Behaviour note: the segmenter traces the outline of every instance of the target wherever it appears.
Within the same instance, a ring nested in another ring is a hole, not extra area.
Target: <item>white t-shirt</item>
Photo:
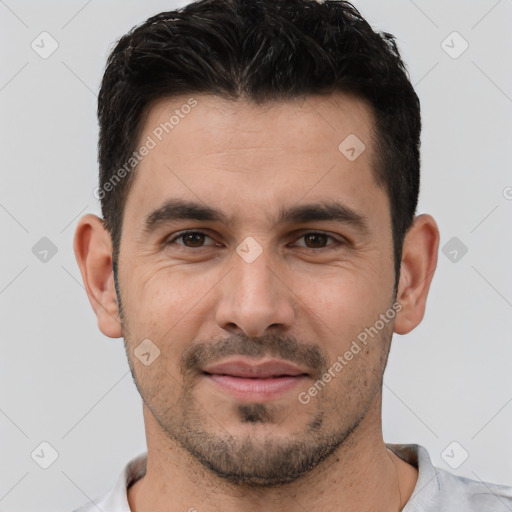
[[[425,448],[415,444],[385,444],[388,448],[401,458],[418,469],[418,479],[411,497],[402,512],[512,512],[512,487],[478,481],[454,475],[447,471],[434,467]],[[74,512],[130,512],[127,496],[128,487],[142,477],[146,472],[147,453],[143,453],[131,460],[122,471],[115,485],[106,495],[75,510]]]

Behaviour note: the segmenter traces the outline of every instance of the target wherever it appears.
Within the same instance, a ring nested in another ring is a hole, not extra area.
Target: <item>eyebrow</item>
[[[306,223],[318,221],[333,221],[350,225],[364,233],[369,233],[369,223],[366,217],[345,205],[341,203],[331,201],[324,203],[312,203],[287,207],[280,207],[277,219],[277,224],[296,223]],[[161,226],[177,220],[192,220],[218,222],[227,225],[231,225],[231,219],[219,209],[189,200],[177,199],[170,199],[146,216],[144,223],[143,231],[149,234]]]

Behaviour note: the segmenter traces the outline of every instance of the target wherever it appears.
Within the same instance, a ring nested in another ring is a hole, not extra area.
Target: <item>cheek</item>
[[[136,332],[138,337],[147,337],[161,343],[168,344],[169,340],[173,340],[173,347],[184,349],[195,334],[190,330],[198,328],[197,316],[201,315],[202,321],[206,321],[205,309],[208,305],[207,293],[215,286],[219,279],[216,272],[201,271],[189,269],[180,269],[173,267],[159,267],[156,263],[153,268],[128,275],[127,280],[130,284],[124,287],[123,300],[123,307],[132,332]],[[183,342],[178,341],[183,337]]]
[[[365,331],[358,328],[345,338],[341,339],[332,347],[331,356],[331,364],[328,370],[320,379],[324,382],[328,381],[327,385],[318,392],[319,406],[325,409],[331,408],[338,411],[338,419],[354,421],[365,411],[381,388],[383,375],[389,351],[389,344],[392,332],[391,323],[384,325],[382,329]],[[362,332],[365,337],[357,338]],[[367,325],[374,326],[373,321]]]
[[[297,292],[300,298],[299,303],[303,304],[304,312],[315,324],[315,331],[317,339],[333,340],[326,348],[334,358],[350,344],[364,328],[374,324],[381,314],[385,312],[390,306],[392,283],[378,281],[385,273],[379,274],[380,269],[371,272],[341,273],[337,276],[332,275],[327,278],[309,279],[305,280]]]

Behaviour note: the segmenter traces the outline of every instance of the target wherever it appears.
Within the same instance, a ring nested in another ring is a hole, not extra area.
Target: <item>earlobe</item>
[[[97,317],[99,329],[108,337],[117,338],[122,336],[122,331],[112,269],[112,245],[110,235],[104,226],[103,220],[91,213],[81,218],[76,229],[74,240],[74,251],[88,297],[94,311]]]
[[[405,334],[411,331],[420,323],[424,316],[428,293],[437,264],[439,241],[439,231],[435,220],[429,215],[421,215],[416,217],[413,224],[407,233],[403,246],[401,267],[397,298],[402,307],[396,318],[394,330],[397,334]]]

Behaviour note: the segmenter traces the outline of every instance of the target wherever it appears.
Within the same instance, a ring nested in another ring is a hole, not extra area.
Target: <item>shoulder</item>
[[[459,507],[468,512],[478,511],[493,512],[508,512],[512,511],[512,488],[507,486],[472,479],[455,475],[447,471],[435,467],[436,478],[439,492],[449,511],[450,509],[457,510]]]
[[[477,480],[455,475],[445,470],[433,466],[426,449],[421,446],[413,444],[409,445],[387,444],[388,448],[401,458],[418,469],[418,479],[414,491],[403,512],[458,512],[462,510],[466,512],[512,512],[512,487]]]
[[[116,483],[108,492],[101,497],[94,500],[74,510],[73,512],[130,512],[127,490],[130,486],[145,474],[147,462],[147,453],[142,453],[129,461],[118,476]]]

